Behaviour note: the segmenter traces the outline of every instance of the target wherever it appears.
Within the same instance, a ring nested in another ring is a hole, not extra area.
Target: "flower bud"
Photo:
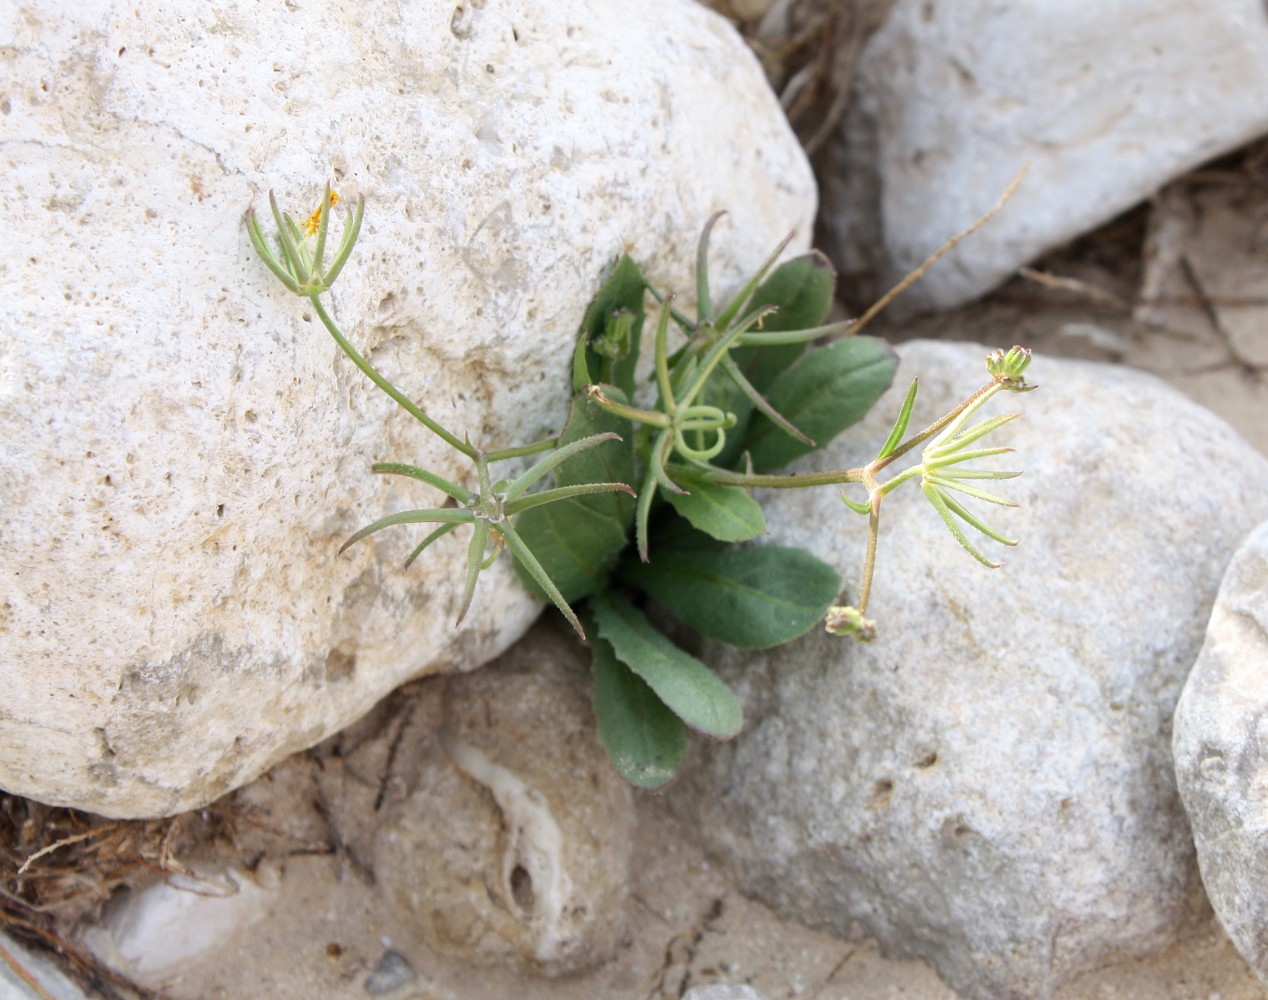
[[[850,606],[834,606],[829,608],[825,618],[825,631],[834,635],[851,635],[863,642],[872,642],[876,637],[876,629],[874,620],[865,618],[857,608]]]
[[[1020,346],[1015,346],[1009,350],[999,349],[987,356],[986,365],[988,372],[1009,390],[1016,392],[1028,391],[1036,387],[1032,385],[1027,385],[1022,375],[1031,362],[1031,350]]]

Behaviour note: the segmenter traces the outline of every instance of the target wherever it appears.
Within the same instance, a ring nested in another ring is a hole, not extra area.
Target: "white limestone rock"
[[[711,984],[691,988],[683,995],[682,1000],[766,1000],[765,996],[750,985],[744,984]]]
[[[724,285],[756,266],[790,227],[808,235],[816,199],[811,172],[752,55],[724,20],[686,0],[438,3],[263,8],[234,0],[213,6],[183,1],[159,9],[98,0],[75,5],[36,5],[0,18],[0,92],[7,192],[0,349],[0,556],[0,788],[113,816],[153,816],[198,807],[351,722],[404,679],[482,664],[518,637],[537,611],[504,559],[482,578],[472,613],[454,630],[466,537],[444,539],[407,573],[400,565],[422,533],[389,531],[335,558],[341,539],[385,512],[437,504],[435,490],[368,474],[373,461],[410,461],[462,482],[470,472],[344,360],[304,302],[289,295],[254,255],[241,220],[248,205],[267,212],[268,188],[300,217],[316,205],[327,176],[343,195],[368,199],[361,241],[333,292],[333,312],[375,365],[452,430],[492,449],[553,433],[563,418],[572,341],[585,306],[617,251],[629,250],[660,286],[688,291],[696,235],[710,212],[728,207],[733,223],[719,231],[713,260]]]
[[[898,0],[884,26],[870,41],[858,67],[855,103],[842,136],[837,168],[824,178],[827,224],[848,269],[873,268],[886,288],[993,205],[1024,164],[1032,165],[1024,184],[1002,213],[903,296],[899,309],[949,307],[987,292],[1034,258],[1095,227],[1149,196],[1170,178],[1268,132],[1268,20],[1262,0],[1128,0],[1081,6],[1032,2],[1001,4],[984,0]]]
[[[616,775],[598,743],[583,656],[578,646],[541,625],[501,659],[476,673],[431,681],[395,759],[414,762],[403,793],[385,809],[372,848],[374,875],[400,926],[395,938],[413,939],[480,964],[497,964],[548,975],[574,973],[609,960],[625,928],[634,822],[631,788]]]
[[[84,941],[97,958],[139,985],[156,988],[184,976],[191,969],[226,952],[237,937],[264,920],[278,894],[280,875],[274,868],[263,868],[253,874],[237,869],[169,875],[142,888],[132,889],[111,904],[104,919],[86,930]]]
[[[1268,673],[1268,522],[1259,526],[1239,548],[1228,569],[1215,602],[1202,651],[1186,683],[1176,709],[1173,741],[1177,783],[1191,825],[1203,882],[1216,913],[1236,947],[1262,982],[1268,987],[1268,904],[1262,887],[1268,883]]]
[[[0,945],[24,971],[22,975],[8,960],[0,960],[0,1000],[71,1000],[92,1000],[65,972],[43,953],[31,951],[6,934],[0,933]],[[41,992],[31,985],[26,976],[34,980]]]
[[[960,549],[914,484],[901,487],[884,502],[876,579],[869,609],[880,635],[870,646],[816,632],[789,646],[756,655],[716,647],[712,656],[745,703],[747,730],[729,744],[708,746],[704,762],[669,793],[678,810],[737,873],[745,890],[798,919],[845,935],[861,927],[893,954],[923,957],[955,989],[972,998],[1042,997],[1111,956],[1141,954],[1168,943],[1186,913],[1197,872],[1171,768],[1169,725],[1173,707],[1198,649],[1223,568],[1245,531],[1268,515],[1268,463],[1223,422],[1150,376],[1107,366],[1039,358],[1026,374],[1039,391],[992,402],[983,417],[1017,408],[1026,414],[985,441],[1017,448],[996,467],[1025,469],[1023,478],[991,485],[1023,507],[983,511],[986,521],[1022,542],[999,571],[986,570]],[[813,461],[813,468],[848,468],[870,461],[887,435],[906,379],[921,378],[913,428],[932,420],[985,381],[984,347],[915,341],[902,347],[897,388],[855,429]],[[772,543],[808,546],[844,572],[847,601],[857,599],[867,526],[830,491],[773,491],[762,499]],[[982,541],[992,557],[1003,547]]]

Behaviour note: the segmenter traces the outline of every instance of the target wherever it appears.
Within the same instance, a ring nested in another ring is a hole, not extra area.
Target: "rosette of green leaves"
[[[577,497],[521,514],[516,527],[568,601],[589,599],[583,613],[593,657],[594,699],[600,738],[620,774],[639,787],[660,788],[675,777],[686,752],[689,729],[722,740],[738,734],[743,719],[733,694],[707,665],[672,641],[655,623],[653,603],[701,635],[744,648],[763,649],[791,641],[815,626],[841,589],[839,574],[812,553],[800,549],[751,544],[767,531],[760,506],[746,489],[714,481],[720,473],[773,471],[825,444],[862,416],[891,383],[897,360],[888,346],[874,338],[850,337],[812,346],[813,341],[840,335],[848,325],[825,323],[835,292],[835,274],[822,254],[808,253],[776,266],[786,240],[732,299],[715,309],[706,267],[711,219],[697,247],[696,317],[678,312],[672,297],[649,288],[633,260],[620,258],[585,315],[573,363],[574,397],[560,444],[615,430],[622,438],[603,442],[557,470],[556,485],[598,480],[640,482],[638,503],[618,494]],[[644,408],[636,375],[640,353],[652,353],[656,400]],[[662,304],[650,345],[642,337],[648,291]],[[683,342],[670,353],[671,323]]]

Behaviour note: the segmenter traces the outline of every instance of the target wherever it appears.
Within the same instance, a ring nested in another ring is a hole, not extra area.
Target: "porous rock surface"
[[[371,849],[376,880],[405,935],[482,964],[497,963],[551,976],[598,966],[610,957],[625,927],[634,820],[631,789],[615,773],[598,743],[584,658],[578,645],[543,624],[492,665],[478,672],[430,681],[425,699],[439,692],[438,704],[421,708],[439,714],[438,724],[414,721],[396,758],[413,760],[404,792],[385,809]]]
[[[853,104],[840,140],[835,168],[823,180],[827,223],[846,270],[873,268],[887,288],[989,208],[1026,163],[1031,171],[1013,199],[994,220],[904,295],[900,309],[947,307],[978,297],[1012,275],[1018,267],[1115,217],[1188,169],[1268,133],[1268,12],[1261,0],[1120,0],[1075,14],[1065,5],[1034,3],[998,4],[989,0],[899,0],[859,61]]]
[[[615,254],[627,249],[662,288],[688,289],[698,227],[718,208],[733,212],[712,255],[721,285],[733,285],[792,227],[807,236],[816,198],[809,168],[751,54],[722,18],[683,0],[391,4],[377,0],[346,7],[175,3],[156,9],[99,1],[26,8],[0,20],[0,103],[7,196],[0,348],[0,556],[0,788],[119,817],[170,813],[202,805],[358,717],[399,682],[432,672],[472,668],[507,647],[538,611],[503,560],[482,577],[473,610],[455,631],[466,533],[441,541],[408,573],[400,567],[421,531],[389,531],[336,558],[340,540],[384,512],[439,504],[436,490],[367,474],[373,461],[408,461],[465,482],[471,470],[370,385],[339,353],[305,302],[288,294],[255,256],[241,221],[248,205],[266,214],[269,188],[301,219],[315,206],[328,177],[347,201],[362,193],[368,205],[360,242],[329,300],[346,333],[383,372],[456,434],[491,449],[554,433],[564,414],[569,355],[582,312]]]
[[[1268,681],[1268,521],[1257,528],[1236,552],[1218,593],[1200,656],[1184,687],[1175,714],[1173,742],[1177,783],[1190,822],[1203,882],[1216,913],[1237,948],[1264,984],[1268,987],[1268,904],[1262,887],[1268,883]]]
[[[880,635],[870,646],[816,632],[789,646],[756,655],[715,647],[711,657],[744,700],[747,728],[731,743],[708,747],[703,763],[670,792],[676,807],[738,875],[745,890],[803,921],[844,934],[862,928],[893,954],[922,957],[967,998],[1042,997],[1108,957],[1141,954],[1168,943],[1186,913],[1197,873],[1170,763],[1170,718],[1182,684],[1196,657],[1223,567],[1245,532],[1268,514],[1268,463],[1223,422],[1150,376],[1110,367],[1040,358],[1028,372],[1038,391],[992,402],[983,416],[1019,408],[1026,415],[981,442],[1014,446],[1017,454],[977,462],[1026,470],[1019,480],[983,484],[1023,505],[981,511],[988,522],[1022,541],[1016,551],[981,542],[1008,565],[991,572],[962,552],[914,484],[900,488],[883,502],[876,582],[869,609]],[[781,490],[762,498],[772,543],[806,546],[843,570],[847,602],[857,599],[867,528],[830,490]],[[920,375],[913,427],[924,426],[985,381],[984,347],[915,341],[902,348],[898,382]],[[869,461],[885,438],[899,403],[894,389],[862,423],[806,466],[844,469]]]
[[[754,988],[746,984],[713,984],[693,987],[684,994],[682,1000],[766,1000],[765,996]]]

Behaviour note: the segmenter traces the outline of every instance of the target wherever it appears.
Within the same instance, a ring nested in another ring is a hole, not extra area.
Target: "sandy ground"
[[[566,979],[537,979],[490,969],[480,970],[414,945],[402,947],[374,889],[344,856],[294,856],[286,861],[280,897],[261,925],[163,991],[174,1000],[241,1000],[245,998],[366,1000],[365,981],[388,947],[403,951],[417,977],[388,995],[394,1000],[487,1000],[512,996],[520,1000],[593,1000],[597,998],[679,998],[688,987],[715,982],[750,983],[772,1000],[955,1000],[956,995],[922,962],[886,960],[871,941],[845,942],[779,919],[772,911],[739,895],[691,842],[657,798],[645,798],[639,805],[639,834],[628,933],[615,959],[595,973]],[[1266,995],[1210,917],[1195,922],[1183,941],[1167,952],[1088,974],[1059,993],[1059,1000],[1248,1000]]]

